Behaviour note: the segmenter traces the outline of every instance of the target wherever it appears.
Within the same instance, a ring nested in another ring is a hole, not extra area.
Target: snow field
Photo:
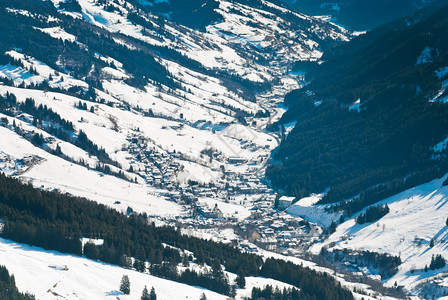
[[[217,205],[219,209],[223,212],[224,217],[235,217],[239,219],[239,220],[243,220],[250,216],[250,212],[249,209],[242,206],[231,203],[227,203],[210,198],[199,198],[199,202],[202,203],[207,204],[210,209],[212,209]]]
[[[172,125],[176,127],[181,123],[164,119],[146,117],[130,112],[96,103],[92,103],[59,93],[45,92],[38,90],[21,89],[5,86],[0,86],[0,92],[5,95],[7,91],[16,95],[18,101],[24,102],[28,98],[33,98],[38,106],[40,104],[49,106],[63,118],[73,123],[78,130],[83,130],[91,140],[104,149],[113,157],[113,153],[121,149],[126,140],[127,134],[133,132],[137,128],[156,145],[168,151],[177,151],[185,154],[190,157],[199,158],[201,151],[213,145],[222,151],[226,157],[237,155],[251,159],[266,151],[260,150],[253,152],[243,148],[234,139],[205,130],[200,130],[186,125],[180,130],[171,129]],[[95,113],[78,109],[73,106],[80,102],[95,106]],[[118,132],[114,130],[111,115],[116,121],[120,129]]]
[[[172,300],[177,299],[199,299],[203,292],[209,299],[223,299],[227,297],[202,288],[194,287],[145,274],[104,263],[66,254],[62,254],[55,251],[44,251],[43,249],[22,244],[15,243],[8,240],[0,239],[0,264],[6,266],[15,277],[17,286],[21,292],[27,291],[35,295],[37,299],[43,300],[66,299],[72,300],[91,299],[108,299],[135,300],[139,299],[145,284],[149,291],[153,285],[158,299]],[[121,278],[125,274],[129,276],[131,295],[123,295],[119,290]]]
[[[88,88],[88,85],[83,81],[76,79],[66,73],[57,72],[53,69],[35,58],[26,55],[14,50],[6,52],[6,54],[17,60],[21,61],[25,68],[9,65],[0,66],[0,77],[12,79],[16,85],[24,84],[26,86],[33,84],[39,84],[48,79],[49,86],[56,88],[67,89],[74,86],[78,86],[84,88]],[[55,28],[47,28],[48,32],[52,32],[55,30],[59,30],[59,27]],[[33,74],[28,71],[32,68],[36,71],[38,75]],[[50,81],[50,76],[54,78]]]

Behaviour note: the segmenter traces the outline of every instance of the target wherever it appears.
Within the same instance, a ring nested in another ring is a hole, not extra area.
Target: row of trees
[[[348,291],[340,287],[340,283],[338,283],[326,273],[319,274],[319,276],[310,276],[309,269],[305,268],[297,268],[297,266],[290,262],[270,258],[265,261],[262,267],[259,275],[264,277],[271,278],[290,284],[300,289],[300,299],[318,300],[319,299],[352,299],[353,295]],[[311,273],[317,274],[315,271]],[[315,288],[319,285],[319,289]]]
[[[435,257],[434,254],[431,259],[431,261],[429,267],[430,270],[434,270],[439,269],[445,267],[446,263],[445,259],[439,254],[438,253]],[[427,271],[428,267],[426,265],[425,267],[425,271]]]
[[[394,256],[387,253],[379,253],[367,250],[359,251],[355,251],[347,249],[340,250],[336,249],[329,251],[324,247],[323,247],[320,253],[320,257],[333,264],[336,263],[343,266],[347,263],[353,264],[357,267],[361,268],[365,267],[369,268],[378,274],[383,278],[390,278],[398,272],[398,268],[402,263],[400,256]]]
[[[120,283],[119,291],[123,293],[124,294],[129,295],[131,290],[131,284],[128,275],[123,275],[121,280]],[[142,294],[140,300],[156,300],[157,296],[154,287],[151,288],[150,292],[148,292],[148,290],[146,286],[145,286],[142,292]]]
[[[277,286],[275,289],[270,285],[268,285],[263,288],[259,288],[255,287],[252,290],[250,300],[266,299],[275,300],[282,300],[286,299],[291,300],[299,300],[304,299],[299,290],[292,288],[289,289],[285,288],[281,291]]]
[[[234,296],[234,289],[231,288],[228,277],[224,273],[218,260],[215,260],[213,264],[210,272],[201,272],[201,273],[188,269],[180,273],[177,268],[177,264],[166,262],[159,264],[151,264],[149,268],[149,273],[156,276],[179,282],[185,283],[189,285],[200,286],[224,295]]]

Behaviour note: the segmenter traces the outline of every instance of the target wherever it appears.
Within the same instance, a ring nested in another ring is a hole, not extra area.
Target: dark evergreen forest
[[[274,185],[297,197],[302,197],[312,192],[321,192],[330,187],[328,194],[322,199],[321,203],[337,203],[343,199],[354,199],[340,204],[335,209],[344,209],[350,213],[358,211],[364,207],[403,190],[442,176],[448,171],[447,153],[442,153],[435,160],[431,148],[448,136],[448,104],[428,100],[441,89],[441,82],[446,78],[438,78],[435,71],[448,65],[448,41],[445,36],[448,31],[448,5],[428,18],[413,25],[390,31],[369,33],[344,46],[332,50],[322,59],[326,62],[309,72],[310,84],[302,89],[291,92],[284,99],[289,108],[280,122],[271,127],[277,131],[278,125],[297,120],[296,126],[283,142],[274,156],[282,164],[272,164],[267,171],[267,175]],[[417,64],[417,58],[427,46],[431,56],[430,62]],[[359,112],[348,107],[359,99],[361,104]],[[323,101],[319,106],[315,101]]]
[[[351,1],[337,0],[330,2],[323,0],[303,0],[299,1],[285,0],[278,0],[281,2],[291,6],[309,15],[331,15],[336,23],[341,24],[345,27],[351,30],[369,30],[382,24],[413,13],[419,7],[426,5],[434,0],[424,1],[426,0],[397,0],[393,1],[383,0],[353,0]]]
[[[380,205],[376,206],[372,206],[366,209],[365,213],[361,213],[356,219],[356,223],[361,224],[372,222],[374,222],[380,219],[388,213],[389,213],[390,209],[389,209],[388,205]]]
[[[270,285],[266,285],[263,289],[254,287],[252,290],[251,296],[250,300],[264,299],[279,300],[287,299],[290,300],[296,300],[301,299],[300,296],[300,292],[296,289],[289,289],[283,288],[285,289],[281,290],[277,287],[275,289]]]

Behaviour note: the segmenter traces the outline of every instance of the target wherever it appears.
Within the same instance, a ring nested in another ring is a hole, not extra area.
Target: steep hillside
[[[387,289],[358,270],[331,270],[331,251],[339,251],[346,234],[356,220],[366,222],[390,212],[387,206],[362,209],[378,200],[443,175],[448,171],[447,143],[448,129],[447,89],[448,83],[447,6],[429,18],[426,12],[359,36],[321,17],[311,17],[267,0],[0,0],[0,213],[0,263],[16,276],[17,289],[35,294],[40,299],[138,299],[144,286],[154,286],[160,299],[199,298],[203,292],[209,298],[371,299],[386,295],[399,298],[405,294],[398,288]],[[389,266],[380,270],[387,277],[404,284],[408,281],[408,262],[379,253],[379,240],[372,239],[366,257]],[[325,192],[300,201],[312,215],[308,220],[301,219],[303,207],[294,205],[284,212],[277,209],[280,197],[270,184],[299,198],[312,192]],[[131,295],[117,291],[123,273],[131,278]],[[421,235],[433,235],[443,217],[437,217],[437,224],[421,230]],[[439,197],[430,197],[428,213],[435,213]],[[445,193],[442,178],[430,187]],[[405,292],[418,294],[413,287],[421,281],[413,281]],[[368,240],[361,230],[350,238]],[[396,213],[403,207],[386,201]],[[409,259],[419,252],[408,251]],[[323,205],[313,206],[320,198]]]
[[[405,189],[441,176],[448,171],[445,142],[448,132],[448,109],[446,105],[448,52],[446,33],[448,29],[447,6],[428,18],[400,30],[390,31],[372,41],[369,36],[361,37],[353,43],[354,50],[346,47],[311,73],[312,80],[310,84],[287,95],[285,102],[290,108],[280,123],[298,122],[276,153],[276,157],[282,163],[272,165],[267,172],[274,185],[300,197],[312,192],[317,193],[330,188],[320,203],[335,203],[348,199],[353,200],[341,203],[338,207],[352,212]],[[369,43],[362,47],[363,40]]]

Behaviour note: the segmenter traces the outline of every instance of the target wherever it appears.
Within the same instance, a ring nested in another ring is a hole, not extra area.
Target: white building
[[[280,209],[289,207],[295,199],[295,197],[282,196],[279,200],[278,205],[278,206]]]

